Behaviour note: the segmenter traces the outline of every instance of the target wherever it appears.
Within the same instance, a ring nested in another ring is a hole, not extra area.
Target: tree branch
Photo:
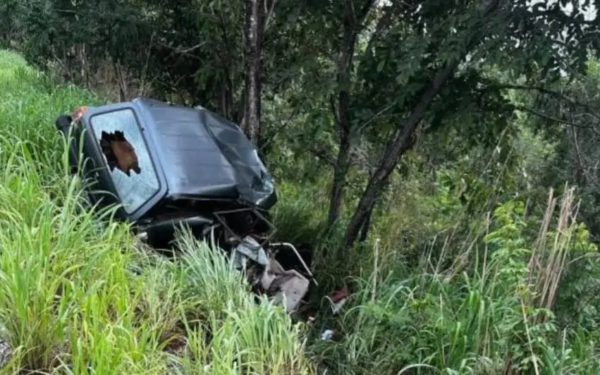
[[[362,24],[367,17],[375,2],[375,0],[367,0],[361,9],[358,15],[358,19],[357,20],[360,27],[362,28]]]
[[[387,105],[376,113],[370,118],[362,124],[357,128],[357,133],[359,133],[363,130],[369,125],[376,120],[385,113],[392,109],[398,104],[396,101],[391,101],[393,102]]]
[[[346,4],[345,8],[350,10],[349,14],[350,18],[351,24],[355,25],[357,20],[356,12],[355,11],[354,4],[353,0],[346,0]]]
[[[186,54],[200,48],[206,44],[204,41],[194,46],[186,48],[178,47],[180,48],[175,49],[175,53],[182,54]]]
[[[351,164],[352,152],[351,126],[352,122],[350,101],[352,85],[352,76],[354,69],[354,55],[358,36],[364,27],[364,21],[373,5],[375,0],[367,0],[358,15],[354,7],[354,0],[346,0],[342,18],[343,31],[337,66],[337,110],[332,97],[331,103],[332,109],[337,116],[336,121],[339,139],[339,145],[337,157],[335,162],[331,192],[328,225],[332,226],[339,216],[342,204],[347,174]]]
[[[338,131],[341,131],[341,126],[339,114],[337,109],[334,96],[330,96],[329,101],[330,106],[336,125],[336,129],[337,127]]]
[[[269,7],[268,1],[264,0],[264,18],[262,22],[261,45],[264,40],[264,38],[270,22],[272,19],[274,12],[275,6],[277,2],[277,0],[271,0],[271,3]]]
[[[484,29],[488,18],[498,8],[499,0],[483,0],[479,8],[481,15],[475,26],[464,35],[467,42],[464,50],[460,52],[459,57],[449,61],[438,69],[431,78],[429,85],[418,94],[416,104],[407,118],[403,121],[385,150],[384,155],[377,168],[372,174],[347,227],[345,237],[339,248],[340,252],[351,247],[354,243],[364,222],[368,215],[373,204],[380,196],[383,188],[386,184],[390,175],[406,151],[411,147],[414,142],[415,133],[419,124],[425,115],[431,103],[446,83],[454,74],[460,63],[464,58],[487,34],[480,29]]]
[[[546,120],[571,126],[571,127],[578,128],[590,129],[596,134],[600,135],[600,131],[593,126],[587,126],[579,125],[571,121],[566,120],[547,115],[540,112],[534,109],[524,106],[519,105],[513,107],[514,110],[519,111],[525,112],[536,116]]]
[[[334,154],[330,152],[325,148],[317,145],[312,145],[310,144],[306,146],[307,150],[315,156],[322,160],[330,167],[335,167],[336,163],[336,158]],[[374,168],[374,166],[368,162],[365,157],[363,157],[354,149],[350,150],[351,159],[354,160],[350,163],[362,169],[367,173],[371,173]]]
[[[534,91],[551,96],[568,103],[574,106],[577,106],[585,109],[589,114],[598,119],[600,119],[600,114],[593,109],[590,105],[586,103],[582,103],[576,100],[569,97],[563,93],[539,86],[531,86],[508,84],[497,84],[490,86],[490,88],[507,89],[529,91]]]
[[[383,32],[385,32],[390,26],[393,19],[394,12],[399,8],[402,3],[403,2],[397,1],[384,9],[383,14],[379,19],[375,28],[375,30],[369,39],[366,49],[367,54],[373,49],[373,46],[377,41]]]
[[[333,167],[336,163],[336,159],[334,155],[329,152],[325,149],[319,147],[315,145],[309,144],[307,146],[307,150],[314,154],[316,156],[324,161],[328,164]]]

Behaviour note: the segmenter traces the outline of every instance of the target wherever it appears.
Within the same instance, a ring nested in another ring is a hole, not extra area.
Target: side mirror
[[[55,125],[57,129],[58,130],[64,134],[66,134],[72,122],[72,117],[69,115],[62,115],[56,119]]]

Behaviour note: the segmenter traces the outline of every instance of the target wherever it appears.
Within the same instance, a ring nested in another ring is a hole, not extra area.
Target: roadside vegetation
[[[97,102],[98,98],[84,90],[59,85],[25,64],[20,56],[11,52],[0,52],[0,157],[2,168],[0,184],[0,321],[4,363],[1,373],[112,374],[235,374],[242,373],[311,374],[311,367],[306,357],[302,331],[282,309],[267,303],[256,304],[222,254],[182,233],[181,242],[186,255],[177,263],[170,262],[135,243],[126,225],[110,222],[110,210],[93,215],[85,204],[80,180],[69,178],[65,144],[53,126],[57,113],[82,104]]]
[[[482,374],[600,374],[600,168],[599,2],[509,0],[347,1],[245,0],[241,2],[181,0],[174,9],[172,0],[99,0],[94,2],[5,0],[0,5],[0,171],[0,357],[4,374]],[[318,281],[301,312],[289,316],[279,307],[256,302],[224,257],[181,231],[181,260],[167,260],[136,242],[125,225],[111,221],[111,211],[91,213],[84,200],[82,181],[68,177],[66,145],[53,125],[57,116],[80,106],[128,99],[144,96],[191,106],[202,105],[239,124],[255,144],[275,179],[279,201],[272,213],[277,238],[312,252],[311,266]],[[337,314],[328,297],[345,288],[351,296]]]
[[[600,366],[596,345],[600,280],[600,263],[586,227],[575,220],[580,205],[571,187],[549,194],[547,211],[528,216],[523,199],[507,200],[487,215],[473,216],[465,228],[452,227],[453,218],[461,215],[447,188],[430,197],[420,193],[418,176],[402,183],[409,200],[397,199],[389,213],[374,222],[374,238],[346,268],[356,275],[339,283],[322,277],[328,287],[348,285],[354,293],[340,318],[328,314],[327,300],[314,301],[323,310],[311,331],[302,323],[294,323],[283,310],[265,302],[257,305],[223,256],[182,232],[180,248],[187,254],[176,264],[135,243],[126,225],[110,222],[110,211],[92,215],[83,198],[81,181],[69,177],[64,143],[52,125],[57,113],[85,103],[100,103],[100,98],[85,90],[60,84],[31,68],[17,53],[0,52],[0,132],[3,175],[0,184],[1,252],[0,257],[0,317],[6,344],[4,373],[38,371],[51,373],[212,374],[264,373],[283,374],[314,373],[318,368],[335,373],[457,373],[496,374],[506,370],[553,374],[594,374]],[[308,238],[327,246],[319,235],[319,186],[300,188],[284,182],[280,194],[282,198],[274,218],[287,237]],[[432,233],[423,247],[399,246],[403,230],[410,230],[419,219],[424,225],[417,229]],[[452,243],[442,227],[455,232],[462,229],[465,236]],[[320,335],[325,328],[334,329],[335,341],[320,341]],[[320,275],[339,276],[339,271],[322,265]]]

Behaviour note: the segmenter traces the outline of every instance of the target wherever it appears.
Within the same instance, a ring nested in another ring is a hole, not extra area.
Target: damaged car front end
[[[270,295],[274,303],[283,303],[287,311],[295,311],[307,293],[312,275],[309,268],[292,244],[270,242],[275,229],[268,219],[269,211],[277,201],[273,180],[259,156],[256,149],[237,125],[204,108],[189,108],[144,98],[138,98],[128,102],[79,108],[70,114],[60,116],[56,122],[57,129],[69,140],[71,172],[81,174],[89,184],[87,190],[90,203],[103,207],[117,205],[116,218],[132,223],[137,236],[152,247],[159,249],[170,248],[178,227],[186,227],[199,239],[214,238],[219,247],[228,253],[236,268],[244,273],[255,291]],[[292,269],[284,269],[276,257],[282,253],[293,254],[297,261]]]

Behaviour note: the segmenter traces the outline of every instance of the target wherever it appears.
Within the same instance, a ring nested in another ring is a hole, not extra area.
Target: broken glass
[[[159,182],[153,164],[138,123],[133,111],[128,108],[107,113],[96,115],[91,118],[91,126],[97,139],[100,143],[103,153],[106,162],[118,195],[127,213],[131,213],[135,211],[150,199],[159,189]],[[131,153],[135,162],[125,168],[115,158],[123,153],[123,147],[119,147],[119,144],[126,146],[126,150]],[[113,149],[114,153],[110,153],[111,148],[106,146],[107,135],[109,140],[111,136],[119,143]]]

